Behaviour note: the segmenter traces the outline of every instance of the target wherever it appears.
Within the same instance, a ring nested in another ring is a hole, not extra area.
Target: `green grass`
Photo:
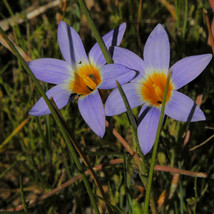
[[[20,62],[4,47],[0,45],[0,145],[6,142],[0,149],[0,213],[4,213],[26,202],[26,213],[50,214],[79,213],[94,213],[85,187],[81,178],[46,198],[39,198],[44,194],[52,191],[64,183],[80,174],[52,116],[30,117],[21,129],[20,124],[28,118],[28,112],[40,96],[37,91],[34,83],[23,69]],[[95,1],[89,9],[101,34],[103,35],[122,22],[127,22],[127,28],[121,46],[129,49],[142,57],[143,49],[147,37],[157,23],[163,24],[169,36],[171,51],[171,65],[183,57],[198,54],[211,53],[213,49],[207,44],[208,34],[203,8],[207,9],[211,22],[212,12],[208,1],[167,0],[177,17],[177,21],[173,19],[172,14],[161,1],[143,0],[138,35],[137,33],[139,1],[123,0],[125,1]],[[72,101],[61,111],[72,133],[81,147],[88,156],[93,167],[102,164],[107,166],[97,172],[100,181],[117,213],[142,213],[145,192],[134,161],[118,140],[113,135],[111,129],[108,128],[103,140],[96,136],[88,127],[80,115],[76,101]],[[209,65],[201,75],[192,82],[180,90],[193,99],[203,93],[203,101],[201,107],[206,116],[206,121],[188,124],[166,118],[160,140],[158,150],[157,164],[193,171],[207,173],[210,177],[214,172],[214,163],[213,159],[214,145],[212,139],[202,146],[194,150],[190,149],[206,140],[213,134],[214,126],[214,102],[213,98],[214,92],[213,80],[214,76],[213,61]],[[45,57],[62,59],[57,40],[57,24],[60,17],[79,32],[87,51],[91,48],[95,41],[87,22],[82,15],[78,4],[74,1],[67,1],[66,9],[55,7],[28,21],[25,15],[25,10],[31,6],[35,9],[52,1],[49,0],[32,1],[18,0],[13,4],[9,1],[0,1],[0,19],[5,20],[10,17],[16,15],[24,17],[24,22],[11,27],[6,31],[7,35],[33,59]],[[182,175],[175,181],[176,175],[169,172],[155,171],[153,179],[153,190],[155,203],[165,190],[168,196],[165,201],[164,205],[158,209],[158,213],[214,213],[214,183],[212,178],[198,178]],[[127,141],[134,149],[130,126],[125,114],[107,119]],[[108,214],[104,201],[99,199],[101,196],[92,177],[88,176],[91,187],[96,197],[99,210]],[[190,138],[187,144],[183,145],[185,134],[188,129],[190,130]],[[113,164],[108,164],[113,159],[122,159],[125,163]],[[28,206],[28,202],[35,199],[36,203],[32,206]],[[42,83],[44,90],[52,86]],[[139,111],[138,107],[133,113],[137,116]],[[151,152],[145,157],[149,161],[151,156]],[[88,169],[83,165],[84,170]],[[139,40],[143,46],[139,45]]]

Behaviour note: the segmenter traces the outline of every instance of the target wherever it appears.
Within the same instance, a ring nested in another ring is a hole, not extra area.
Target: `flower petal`
[[[69,25],[62,21],[61,20],[58,26],[58,41],[60,49],[65,60],[68,64],[72,65],[72,66],[75,70],[77,64],[83,61],[88,61],[87,56],[81,39],[77,32],[71,27]]]
[[[98,90],[95,91],[87,96],[81,97],[79,98],[78,103],[79,110],[82,116],[85,121],[89,126],[98,136],[102,138],[104,136],[105,132],[105,116],[103,104],[100,96]]]
[[[176,90],[180,88],[190,82],[194,79],[203,71],[210,61],[212,57],[212,55],[210,54],[205,54],[201,55],[191,56],[180,60],[174,64],[171,68],[172,73],[171,77],[173,82],[174,82]]]
[[[105,104],[105,111],[107,116],[112,116],[120,114],[124,112],[126,112],[126,108],[122,98],[118,89],[116,89],[112,91],[110,95],[109,95]],[[136,87],[134,83],[129,83],[127,84],[122,86],[122,87],[132,109],[142,104],[141,96],[138,93],[136,89]]]
[[[116,46],[120,45],[121,42],[126,28],[126,23],[124,23],[118,26],[114,29],[102,37],[105,44],[107,48],[108,50],[110,46]],[[89,53],[89,58],[92,63],[94,61],[96,64],[101,66],[105,64],[106,62],[106,61],[98,44],[97,42],[92,48]]]
[[[170,100],[167,104],[165,109],[165,113],[170,117],[176,120],[180,121],[189,122],[193,122],[198,121],[205,120],[205,118],[204,114],[201,110],[195,103],[194,101],[185,95],[177,91],[173,91],[172,96]]]
[[[141,110],[139,116],[139,118],[142,117],[141,119],[142,119],[137,129],[138,138],[140,145],[142,151],[145,156],[152,148],[153,147],[156,135],[158,124],[160,116],[160,110],[156,108],[152,107],[150,108],[145,105],[144,105]]]
[[[58,84],[62,83],[68,78],[69,78],[68,66],[65,61],[60,60],[56,59],[48,58],[42,58],[40,59],[33,60],[29,62],[28,61],[28,65],[31,70],[34,74],[36,78],[42,81],[54,84]]]
[[[110,47],[110,51],[112,52],[112,55],[114,62],[115,63],[123,65],[129,68],[140,72],[144,72],[144,61],[137,55],[133,52],[127,49],[121,47],[113,46],[115,47]]]
[[[163,69],[168,71],[169,66],[170,54],[170,49],[169,40],[166,32],[161,24],[158,24],[151,33],[148,38],[145,45],[144,50],[144,60],[147,66],[151,68],[151,67],[155,69],[161,70]]]
[[[62,85],[58,85],[51,88],[51,89],[46,92],[46,94],[48,97],[49,98],[53,97],[54,101],[59,109],[60,109],[67,105],[68,101],[69,101],[70,93],[64,89]],[[37,116],[46,115],[51,113],[46,103],[42,97],[37,101],[37,102],[32,108],[29,113],[30,115]]]
[[[136,72],[122,65],[116,64],[107,64],[101,68],[102,82],[99,86],[98,88],[103,89],[112,89],[117,87],[116,82],[116,80],[122,85],[126,83],[134,78],[136,74]]]

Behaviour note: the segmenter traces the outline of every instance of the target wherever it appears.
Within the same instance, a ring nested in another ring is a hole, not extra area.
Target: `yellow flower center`
[[[160,107],[163,101],[164,91],[167,79],[167,75],[164,72],[160,73],[155,72],[151,74],[146,76],[146,78],[141,82],[140,91],[144,101],[150,104],[151,106]],[[172,91],[174,87],[173,84],[170,79],[167,95],[166,102],[168,102],[171,96],[171,91]]]
[[[69,87],[73,92],[79,95],[87,95],[89,94],[96,89],[96,87],[100,84],[101,80],[101,75],[100,77],[99,69],[94,66],[90,64],[80,64],[78,67],[76,72],[74,72],[74,79],[70,82]]]

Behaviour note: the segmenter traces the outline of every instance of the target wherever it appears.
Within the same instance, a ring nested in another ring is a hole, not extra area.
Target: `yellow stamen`
[[[93,90],[95,89],[97,85],[96,84],[93,79],[92,79],[88,76],[84,75],[83,78],[83,80],[88,87]]]
[[[155,83],[152,85],[157,96],[161,99],[162,99],[161,96],[162,96],[162,92],[158,85],[156,85]]]
[[[164,72],[160,73],[154,72],[146,77],[141,83],[140,92],[142,95],[144,101],[149,103],[152,106],[158,107],[161,106],[163,99],[164,91],[166,83],[167,77],[167,76]],[[174,87],[171,81],[170,81],[168,90],[167,95],[166,102],[168,102],[171,96],[171,91],[172,91]]]
[[[73,74],[75,75],[73,80],[72,81],[69,85],[70,89],[75,93],[81,95],[86,95],[90,94],[93,90],[95,90],[98,85],[99,85],[101,81],[101,77],[99,71],[95,66],[88,64],[82,64],[78,66],[77,71]]]

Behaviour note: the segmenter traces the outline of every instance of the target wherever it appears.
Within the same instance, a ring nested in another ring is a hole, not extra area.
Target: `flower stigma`
[[[101,82],[101,76],[99,72],[99,69],[97,68],[93,65],[84,63],[85,64],[80,63],[79,64],[76,71],[74,73],[74,77],[70,83],[69,82],[69,87],[73,92],[74,93],[84,96],[89,94],[94,91]]]
[[[145,102],[147,102],[150,106],[159,107],[160,107],[163,101],[164,91],[167,79],[167,74],[164,72],[154,72],[151,74],[147,74],[146,77],[144,77],[143,81],[140,82],[140,94],[141,94],[144,101]],[[166,99],[166,103],[169,101],[174,87],[172,82],[170,79],[168,90]]]

